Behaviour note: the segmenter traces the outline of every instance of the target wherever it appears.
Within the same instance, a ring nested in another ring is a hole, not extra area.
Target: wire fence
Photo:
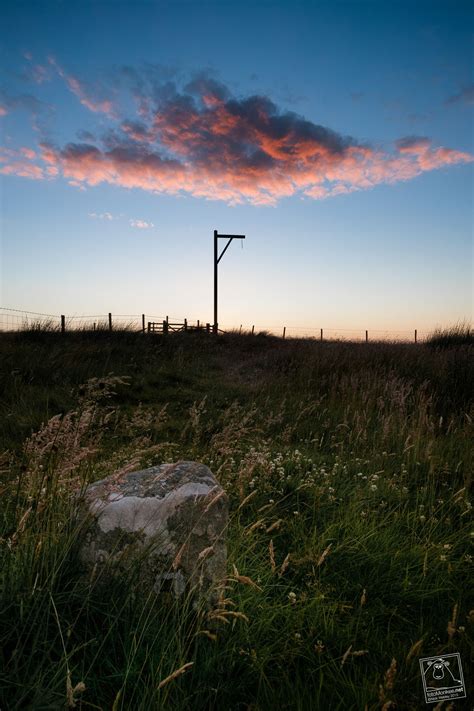
[[[294,326],[262,326],[258,324],[250,326],[243,324],[237,327],[222,325],[224,331],[232,329],[244,333],[248,332],[253,333],[264,332],[284,338],[302,338],[325,341],[332,340],[353,342],[358,341],[362,342],[377,341],[418,342],[425,341],[433,332],[429,330],[409,329],[402,330],[398,329],[332,328],[322,327]]]
[[[74,315],[54,314],[0,307],[0,332],[10,332],[30,330],[67,332],[72,331],[109,331],[117,330],[135,332],[168,332],[168,328],[162,328],[162,323],[178,325],[182,324],[184,330],[200,330],[212,332],[212,326],[204,320],[195,319],[191,320],[176,315],[138,314],[86,314]],[[422,342],[433,332],[426,330],[411,329],[411,330],[312,327],[291,325],[239,324],[219,324],[219,332],[235,332],[245,334],[257,334],[263,332],[283,338],[308,338],[318,340],[358,341],[362,342],[377,341]]]

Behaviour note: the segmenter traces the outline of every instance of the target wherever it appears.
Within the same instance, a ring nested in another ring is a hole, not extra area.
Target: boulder
[[[89,485],[83,495],[81,509],[86,515],[85,535],[80,548],[80,559],[88,570],[101,575],[101,579],[107,581],[108,576],[132,572],[134,581],[142,590],[172,593],[176,598],[192,592],[196,599],[205,597],[210,601],[217,599],[219,584],[226,576],[226,553],[225,534],[228,521],[228,499],[223,489],[207,466],[195,462],[183,461],[173,464],[165,464],[140,471],[115,474]]]

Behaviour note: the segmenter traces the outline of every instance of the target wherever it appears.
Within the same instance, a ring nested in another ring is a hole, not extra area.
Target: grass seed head
[[[159,690],[169,683],[186,672],[189,668],[193,666],[194,662],[188,662],[178,669],[173,672],[159,683],[158,688]]]
[[[270,564],[272,572],[273,573],[275,573],[276,569],[276,565],[274,549],[273,539],[271,539],[269,545],[269,550]]]

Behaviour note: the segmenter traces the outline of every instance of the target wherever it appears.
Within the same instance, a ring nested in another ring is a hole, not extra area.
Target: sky
[[[213,321],[213,232],[245,234],[246,240],[232,243],[219,265],[219,323],[224,327],[244,325],[277,330],[286,324],[289,334],[314,329],[426,330],[472,319],[473,290],[472,195],[474,86],[472,72],[473,15],[470,3],[459,0],[318,2],[174,1],[8,1],[3,4],[0,57],[1,303],[3,307],[55,314],[142,314]]]

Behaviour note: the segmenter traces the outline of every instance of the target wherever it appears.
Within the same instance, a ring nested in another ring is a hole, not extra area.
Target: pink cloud
[[[34,82],[39,85],[49,80],[50,78],[50,73],[46,67],[42,65],[38,64],[31,67],[31,76]]]
[[[133,227],[140,229],[149,229],[154,227],[154,225],[152,222],[148,222],[144,220],[138,219],[130,219],[129,222],[130,226]]]
[[[4,148],[0,148],[0,174],[21,177],[38,180],[45,177],[44,167],[33,162],[36,157],[36,153],[30,149],[26,148],[20,148],[19,150]]]
[[[101,99],[93,97],[88,87],[85,82],[81,82],[78,78],[65,72],[63,68],[59,65],[53,57],[49,57],[49,62],[57,71],[60,77],[63,78],[70,91],[79,99],[80,103],[94,113],[103,113],[112,116],[114,115],[114,110],[113,102],[108,99]]]
[[[148,97],[142,86],[138,92],[131,89],[132,98],[137,102],[136,114],[132,119],[118,118],[111,98],[96,98],[91,89],[50,60],[73,93],[91,111],[105,113],[113,123],[102,141],[69,143],[62,147],[46,141],[40,145],[41,177],[63,176],[71,185],[82,187],[109,184],[163,194],[183,194],[235,204],[246,202],[256,205],[274,205],[282,198],[300,194],[316,200],[373,188],[377,185],[410,180],[425,172],[457,164],[472,162],[473,156],[465,152],[435,145],[426,137],[409,136],[398,140],[390,149],[362,144],[293,113],[279,111],[273,102],[262,96],[234,98],[226,87],[204,77],[189,83],[181,93],[172,85],[150,89]],[[144,228],[145,221],[137,220],[133,226]],[[31,160],[36,166],[39,158],[32,153]],[[142,111],[145,101],[148,111]]]
[[[30,160],[34,160],[35,159],[37,155],[35,151],[31,149],[26,147],[22,147],[21,149],[20,147],[20,153],[26,158]]]
[[[87,95],[84,87],[79,80],[72,76],[65,77],[67,85],[70,89],[79,99],[81,104],[93,112],[112,114],[113,109],[113,105],[111,101],[107,100],[102,101],[93,99]]]

